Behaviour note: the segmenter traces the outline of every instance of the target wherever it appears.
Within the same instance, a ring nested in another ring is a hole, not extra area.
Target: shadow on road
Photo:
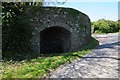
[[[111,59],[120,60],[120,58],[110,57],[82,57],[83,59],[88,58],[98,58],[96,59],[100,58],[104,58]]]
[[[108,48],[113,49],[120,50],[120,47],[119,49],[120,42],[115,42],[117,43],[106,44],[100,45],[95,48],[98,49],[103,49]],[[87,58],[98,58],[96,59],[101,58],[106,58],[111,59],[120,60],[119,56],[118,58],[114,57],[80,57],[84,59]],[[115,47],[118,46],[118,48]]]
[[[96,49],[100,49],[107,48],[118,49],[114,46],[119,46],[120,44],[120,42],[114,42],[116,43],[106,44],[100,45],[97,47],[96,48]]]

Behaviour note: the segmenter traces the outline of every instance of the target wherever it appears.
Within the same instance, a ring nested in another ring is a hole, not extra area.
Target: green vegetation
[[[92,22],[93,33],[110,33],[119,32],[120,30],[120,20],[116,21],[113,21],[102,19],[99,20],[95,22]]]
[[[66,12],[68,12],[69,16],[76,17],[79,15],[79,11],[71,9],[67,9]]]
[[[55,69],[59,66],[65,63],[68,63],[79,57],[81,57],[86,54],[98,45],[98,41],[97,41],[93,38],[92,38],[89,44],[88,44],[79,50],[80,51],[75,52],[67,53],[56,55],[52,54],[44,55],[40,57],[33,59],[28,60],[16,61],[11,61],[13,60],[7,61],[3,61],[3,67],[2,69],[4,70],[2,74],[3,75],[0,75],[1,78],[41,78],[46,76],[46,74],[47,76],[49,72]]]
[[[17,53],[22,54],[27,53],[31,51],[29,47],[30,45],[30,40],[32,36],[32,29],[30,25],[29,24],[29,19],[27,15],[27,14],[24,13],[28,10],[27,6],[32,6],[41,7],[42,3],[40,2],[34,2],[36,3],[30,2],[3,2],[2,5],[2,47],[3,57],[9,56],[9,55],[5,53],[7,52],[8,54],[8,52],[12,55],[16,55],[11,53]]]

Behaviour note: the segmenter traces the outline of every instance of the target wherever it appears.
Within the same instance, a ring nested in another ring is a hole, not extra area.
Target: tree
[[[102,19],[97,20],[99,21],[93,22],[92,21],[92,26],[94,29],[94,31],[92,32],[97,33],[107,33],[118,32],[120,29],[119,25],[119,21],[113,21]]]
[[[23,53],[29,51],[29,45],[30,39],[32,35],[31,29],[28,21],[29,21],[26,14],[25,13],[28,8],[26,7],[29,6],[34,6],[32,5],[40,7],[42,6],[42,3],[41,2],[37,3],[36,1],[36,3],[30,2],[3,2],[2,5],[2,41],[3,47],[2,45],[3,53],[6,51],[16,52]]]
[[[66,3],[68,1],[66,0],[45,0],[43,3],[43,5],[54,5],[54,6],[58,5],[62,5]]]

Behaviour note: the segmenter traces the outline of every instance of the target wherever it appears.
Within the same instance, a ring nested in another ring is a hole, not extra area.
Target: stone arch
[[[45,31],[47,29],[51,29],[52,28],[53,29],[55,27],[59,27],[58,30],[61,28],[61,29],[65,31],[62,31],[65,33],[64,36],[61,36],[62,38],[66,38],[66,40],[62,40],[65,42],[61,43],[64,45],[59,45],[61,46],[62,46],[62,47],[61,51],[57,51],[56,49],[56,52],[61,53],[71,51],[72,47],[73,42],[72,44],[71,40],[72,42],[72,35],[75,34],[75,33],[72,27],[71,27],[66,24],[59,22],[50,22],[48,25],[47,23],[41,26],[39,26],[35,27],[33,32],[33,36],[31,40],[32,45],[31,43],[31,49],[35,52],[43,52],[44,54],[45,50],[44,52],[44,46],[40,44],[42,43],[41,40],[41,33]],[[48,53],[52,53],[52,51],[47,51],[46,50],[46,54],[48,52]],[[67,34],[66,33],[66,32],[70,34],[69,35]],[[68,36],[68,38],[66,37],[65,36]],[[63,44],[64,43],[66,42],[66,44]],[[58,50],[60,50],[59,48]],[[42,50],[43,48],[43,51]]]
[[[64,28],[72,33],[74,29],[72,29],[74,28],[69,26],[69,25],[59,21],[49,21],[49,23],[45,22],[42,26],[41,24],[41,28],[40,25],[37,29],[39,33],[40,32],[45,29],[51,27],[55,26],[59,26]]]

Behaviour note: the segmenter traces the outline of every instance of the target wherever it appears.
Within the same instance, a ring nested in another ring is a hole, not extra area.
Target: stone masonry
[[[75,51],[79,49],[90,41],[91,37],[91,25],[89,17],[85,14],[81,12],[71,8],[53,7],[43,7],[39,8],[31,7],[28,10],[28,11],[30,18],[30,23],[33,29],[33,33],[32,31],[33,36],[31,40],[31,49],[35,52],[48,53],[52,53],[56,52],[60,53],[72,51]]]

